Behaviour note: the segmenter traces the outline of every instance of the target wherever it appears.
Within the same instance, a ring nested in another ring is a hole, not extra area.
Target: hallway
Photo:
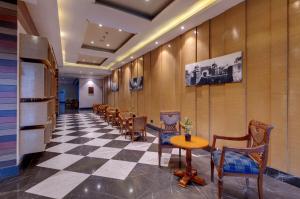
[[[178,151],[174,149],[165,149],[163,155],[162,168],[158,168],[157,147],[157,139],[155,131],[148,129],[147,141],[130,142],[129,138],[119,134],[119,130],[107,124],[95,114],[87,112],[82,112],[78,114],[66,114],[58,117],[56,130],[51,141],[47,146],[46,152],[40,153],[28,158],[29,162],[24,167],[21,175],[6,181],[0,184],[0,198],[95,198],[200,198],[217,198],[217,187],[210,182],[209,161],[209,153],[202,150],[195,151],[193,155],[193,167],[197,168],[199,173],[206,179],[208,185],[201,187],[192,185],[184,189],[178,187],[178,179],[172,174],[174,169],[178,166]],[[297,198],[300,193],[299,189],[266,176],[265,190],[266,198]],[[231,194],[224,197],[227,198],[256,198],[256,181],[251,181],[249,189],[245,193],[245,180],[241,178],[227,178],[225,185],[226,192]],[[181,161],[184,168],[184,156]]]

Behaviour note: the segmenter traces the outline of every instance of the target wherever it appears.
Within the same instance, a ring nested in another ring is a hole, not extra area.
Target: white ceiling
[[[118,59],[128,52],[164,27],[174,19],[183,14],[195,4],[205,0],[175,0],[152,20],[150,20],[116,9],[103,5],[95,3],[95,0],[26,0],[29,11],[41,36],[47,37],[53,46],[60,69],[60,73],[63,74],[81,77],[80,71],[86,71],[89,76],[91,71],[95,75],[99,75],[104,76],[111,73],[105,66],[115,63],[111,69],[118,67],[130,61],[130,56],[138,57],[157,47],[153,42],[146,45],[123,60]],[[102,25],[114,29],[121,29],[127,32],[135,34],[133,37],[114,53],[82,48],[86,34],[87,27],[89,22]],[[221,13],[244,0],[216,0],[213,4],[192,16],[155,40],[162,44],[167,42],[186,31]],[[103,65],[104,67],[90,65],[82,65],[76,64],[81,55],[103,58],[107,58]],[[159,0],[149,0],[149,4],[153,1]],[[185,29],[181,30],[182,25]],[[118,1],[122,2],[122,0],[113,0]]]

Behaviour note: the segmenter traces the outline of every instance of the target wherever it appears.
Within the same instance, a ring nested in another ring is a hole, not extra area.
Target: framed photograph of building
[[[135,77],[130,79],[129,82],[129,87],[131,91],[142,90],[143,88],[143,78],[142,76],[140,77]]]
[[[202,85],[213,84],[217,84],[237,82],[242,82],[242,51],[237,52],[222,56],[210,59],[195,63],[189,64],[185,66],[185,76],[186,86]]]

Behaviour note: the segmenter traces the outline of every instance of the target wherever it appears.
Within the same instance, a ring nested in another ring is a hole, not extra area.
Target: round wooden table
[[[179,182],[179,186],[186,187],[189,181],[192,181],[200,185],[205,185],[205,180],[197,175],[197,170],[193,169],[192,170],[191,162],[192,158],[191,151],[193,149],[198,149],[203,148],[208,146],[208,141],[200,137],[196,136],[191,136],[191,141],[185,141],[185,136],[184,135],[180,135],[176,136],[173,136],[170,140],[171,143],[176,146],[180,148],[182,148],[186,150],[186,170],[175,169],[174,174],[175,175],[181,178]]]

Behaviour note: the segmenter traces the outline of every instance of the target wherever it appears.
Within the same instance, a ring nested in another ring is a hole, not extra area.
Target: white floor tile
[[[127,136],[125,140],[125,136],[123,135],[122,135],[118,137],[114,140],[127,141],[131,142],[129,141],[131,141],[130,136]]]
[[[79,144],[65,143],[61,143],[61,144],[51,147],[47,149],[46,150],[46,151],[59,153],[63,153],[72,149],[78,146],[79,146]]]
[[[179,148],[173,148],[171,153],[177,155],[179,155]],[[186,155],[186,150],[182,149],[181,150],[181,155],[184,156]]]
[[[116,160],[110,160],[107,162],[97,170],[95,172],[93,175],[100,176],[117,179],[125,180],[131,171],[132,171],[136,164],[135,162],[122,161]]]
[[[147,133],[147,137],[156,137],[150,133],[147,132],[146,135]]]
[[[93,132],[100,129],[98,128],[84,128],[86,129],[82,129],[82,131],[91,132]]]
[[[133,142],[129,144],[123,149],[135,150],[142,151],[147,151],[148,149],[151,145],[151,143],[143,142]]]
[[[103,146],[112,141],[111,139],[105,139],[97,138],[95,139],[94,139],[84,144],[84,145],[99,146]]]
[[[108,147],[102,147],[94,151],[87,156],[92,157],[108,159],[111,159],[113,157],[123,149]]]
[[[139,163],[154,165],[158,165],[158,153],[156,152],[145,152],[145,153],[141,158],[139,161]],[[171,157],[171,154],[166,153],[162,153],[161,162],[161,166],[168,167],[169,162]]]
[[[97,138],[105,134],[103,133],[96,133],[90,132],[92,133],[89,133],[85,135],[84,135],[80,137],[93,138]]]
[[[120,130],[119,129],[115,129],[107,133],[111,134],[115,134],[120,135]]]
[[[69,130],[65,130],[57,132],[56,131],[55,135],[66,135],[72,133],[76,132],[75,131]],[[68,128],[70,128],[69,126]]]
[[[76,138],[78,137],[76,136],[71,136],[65,135],[63,136],[62,136],[51,139],[51,142],[67,142]]]
[[[62,170],[63,169],[69,166],[74,163],[83,158],[83,156],[68,154],[61,154],[59,155],[54,157],[48,160],[37,165],[37,166],[49,168]]]
[[[153,143],[158,144],[159,142],[159,138],[155,138],[155,141],[154,139]]]
[[[66,195],[82,182],[90,176],[87,174],[79,173],[68,171],[61,171],[39,183],[26,191],[28,193],[30,193],[47,197],[54,198],[62,198]]]

